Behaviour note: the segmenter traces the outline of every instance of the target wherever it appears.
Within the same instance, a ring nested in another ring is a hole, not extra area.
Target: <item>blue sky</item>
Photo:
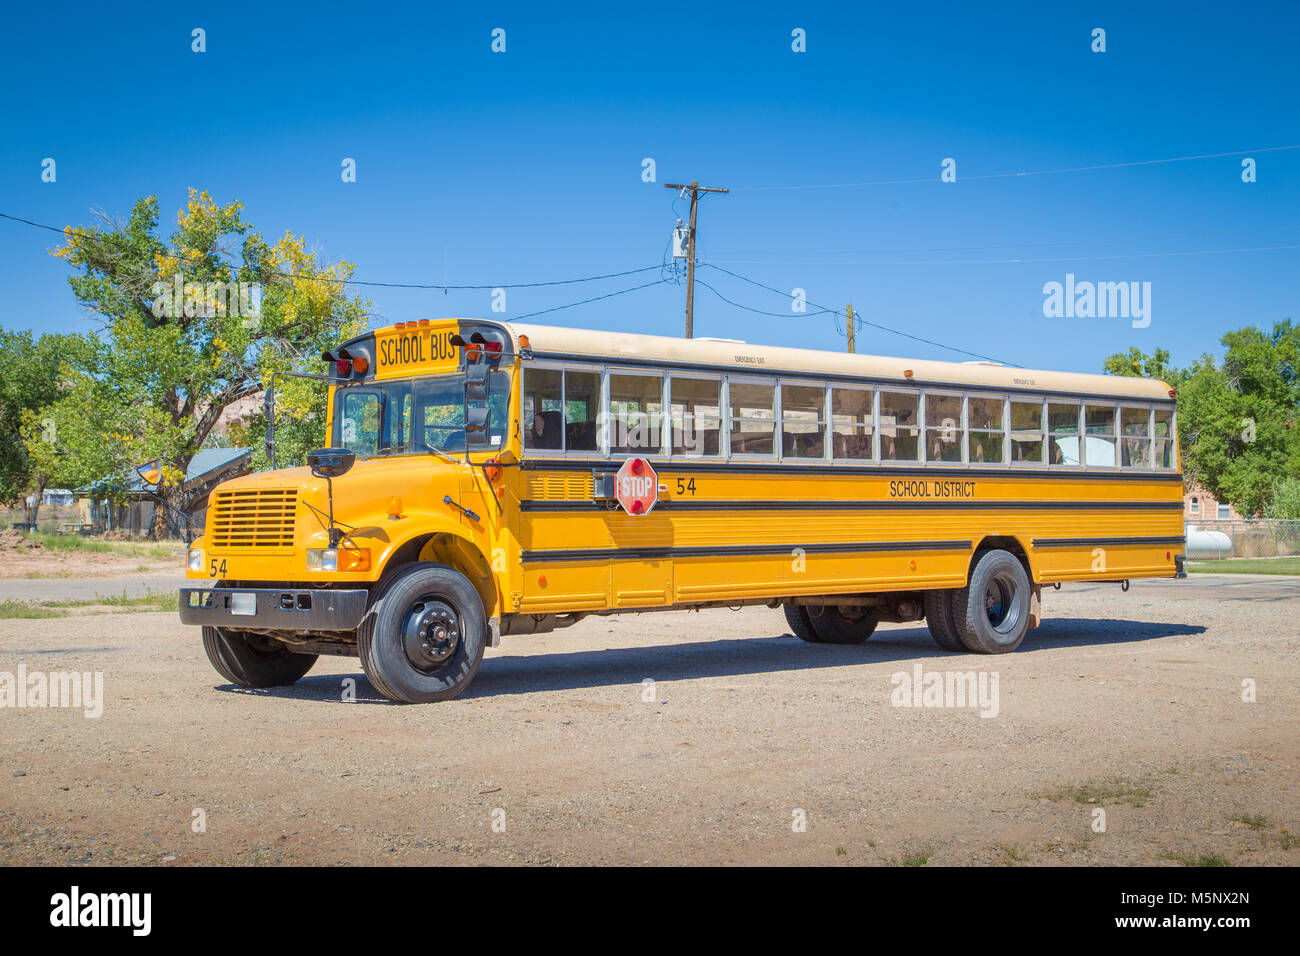
[[[360,280],[456,284],[522,283],[620,272],[661,263],[675,218],[688,208],[661,184],[696,179],[734,192],[701,201],[699,256],[777,290],[805,289],[809,300],[945,344],[1027,366],[1096,372],[1110,352],[1166,346],[1179,364],[1213,350],[1226,329],[1299,316],[1300,248],[1188,254],[1300,245],[1300,149],[1255,153],[1257,182],[1241,182],[1241,156],[988,180],[983,176],[1300,145],[1296,47],[1300,17],[1297,4],[1066,4],[956,5],[721,4],[705,8],[652,5],[354,4],[73,5],[10,7],[0,79],[0,211],[60,226],[92,222],[92,206],[123,216],[139,196],[157,194],[168,226],[191,185],[245,203],[246,216],[271,238],[288,229],[304,235],[326,260],[350,259]],[[90,328],[66,284],[67,267],[47,254],[55,235],[0,220],[0,325],[54,332]],[[731,300],[776,316],[743,311],[696,287],[696,334],[843,350],[842,322],[791,312],[789,300],[703,266],[698,276]],[[684,288],[665,285],[546,315],[540,321],[586,328],[681,334]],[[1044,318],[1044,282],[1151,282],[1151,325],[1140,329],[1124,318]],[[445,315],[493,315],[488,292],[367,289],[378,324]],[[577,285],[507,292],[507,319],[655,280],[656,272]],[[858,351],[961,360],[964,355],[863,327]],[[893,185],[800,189],[755,188],[883,181]],[[940,162],[956,159],[957,183],[939,182]],[[206,29],[207,53],[191,52],[192,28]],[[56,158],[57,182],[40,182],[43,158]],[[356,158],[357,182],[341,182],[342,158]],[[506,30],[506,53],[491,52],[492,29]],[[1095,27],[1106,29],[1106,53],[1090,51]],[[806,53],[791,51],[793,29],[806,30]],[[645,157],[655,159],[657,183],[641,180]]]

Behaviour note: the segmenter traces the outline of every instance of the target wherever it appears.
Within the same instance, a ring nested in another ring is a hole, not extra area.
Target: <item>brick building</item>
[[[1210,493],[1197,485],[1189,485],[1185,487],[1184,502],[1184,517],[1186,522],[1192,524],[1222,520],[1243,520],[1243,516],[1227,502],[1220,502]]]

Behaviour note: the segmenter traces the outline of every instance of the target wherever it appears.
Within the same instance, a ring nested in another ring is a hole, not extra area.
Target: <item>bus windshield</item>
[[[450,453],[463,452],[465,448],[463,374],[407,380],[382,382],[339,387],[335,392],[332,445],[352,450],[358,460],[380,456],[429,453],[434,450]],[[485,442],[473,444],[475,448],[496,449],[505,442],[510,388],[508,373],[495,369],[489,376],[489,423]]]

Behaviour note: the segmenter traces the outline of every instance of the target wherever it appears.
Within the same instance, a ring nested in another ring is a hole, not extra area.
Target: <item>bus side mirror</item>
[[[466,370],[466,377],[464,383],[465,398],[467,402],[486,402],[488,394],[488,380],[489,368],[486,362],[468,363]]]
[[[341,476],[351,469],[356,457],[352,451],[344,448],[322,448],[310,452],[307,456],[307,462],[311,469],[312,474],[316,477],[330,479]]]

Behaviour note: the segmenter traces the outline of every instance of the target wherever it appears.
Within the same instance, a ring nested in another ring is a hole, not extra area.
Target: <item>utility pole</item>
[[[847,304],[847,327],[848,353],[855,353],[855,325],[854,312],[852,304]]]
[[[725,188],[699,186],[697,181],[692,181],[689,185],[681,184],[664,184],[666,188],[681,190],[690,190],[691,196],[690,219],[687,240],[687,283],[685,325],[685,338],[693,337],[693,289],[695,265],[695,246],[697,209],[699,194],[712,192],[725,194],[730,191]]]

